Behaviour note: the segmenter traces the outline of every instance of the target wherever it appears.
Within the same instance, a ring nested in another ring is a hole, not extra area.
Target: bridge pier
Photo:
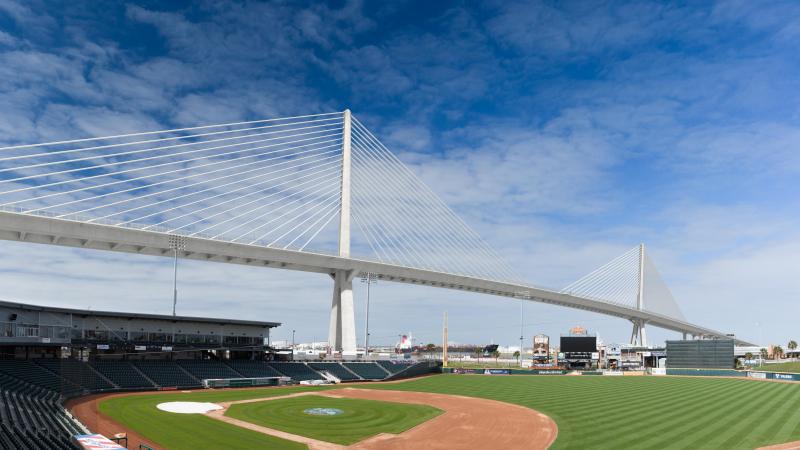
[[[328,346],[334,351],[355,355],[357,350],[353,298],[352,282],[356,272],[352,270],[337,270],[333,273],[334,283],[333,297],[331,309]],[[352,120],[351,113],[348,108],[343,114],[343,136],[342,147],[340,216],[339,237],[339,257],[350,258],[351,220],[351,130]]]
[[[330,316],[329,338],[328,340],[331,350],[354,355],[356,352],[356,335],[352,283],[355,273],[354,271],[349,271],[339,270],[334,273],[333,277],[334,281],[334,285]]]
[[[647,342],[645,326],[646,322],[644,320],[636,319],[631,319],[633,326],[630,342],[631,345],[644,347],[647,346]]]

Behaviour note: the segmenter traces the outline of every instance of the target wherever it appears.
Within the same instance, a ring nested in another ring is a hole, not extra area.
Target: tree
[[[519,359],[521,355],[520,351],[515,351],[513,355],[513,356],[519,360]]]
[[[750,352],[748,352],[744,355],[746,360],[752,360],[754,355]]]
[[[790,340],[787,345],[788,349],[792,350],[790,351],[794,351],[797,349],[798,345],[796,341],[792,340]]]
[[[760,350],[760,354],[762,358],[762,359],[766,359],[768,356],[768,350],[765,348],[761,348]]]
[[[495,359],[497,364],[497,361],[498,359],[501,354],[498,350],[494,350],[491,354]]]
[[[783,354],[783,350],[781,346],[775,346],[773,349],[773,357],[776,359],[780,359],[780,358]]]
[[[435,344],[431,343],[430,343],[426,345],[426,349],[428,352],[432,352],[435,350],[436,346]]]

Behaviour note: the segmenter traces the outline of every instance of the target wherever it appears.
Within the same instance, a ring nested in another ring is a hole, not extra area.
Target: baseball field
[[[356,385],[357,389],[420,392],[474,397],[509,403],[536,410],[552,418],[558,426],[557,437],[551,448],[722,449],[751,449],[767,445],[800,440],[800,384],[754,381],[742,379],[675,377],[526,376],[439,375],[398,383]],[[424,422],[440,420],[437,409],[377,402],[344,401],[320,396],[335,395],[338,388],[291,387],[248,390],[198,391],[187,393],[116,396],[100,401],[99,411],[160,447],[174,449],[194,449],[198,448],[277,449],[307,448],[304,444],[283,440],[199,414],[176,414],[156,410],[156,404],[175,400],[219,403],[268,398],[302,392],[319,393],[314,395],[251,403],[233,404],[223,415],[334,443],[348,444],[378,433],[398,433]],[[311,407],[336,408],[346,413],[327,424],[325,418],[300,413]]]

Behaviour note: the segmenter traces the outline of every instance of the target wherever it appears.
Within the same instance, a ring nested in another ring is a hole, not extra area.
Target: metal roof
[[[278,322],[272,322],[232,319],[199,317],[162,315],[158,314],[134,313],[119,312],[92,310],[86,310],[46,306],[25,304],[0,300],[0,307],[6,307],[17,308],[32,311],[60,313],[65,313],[83,316],[98,316],[133,319],[139,319],[162,320],[176,322],[191,322],[210,323],[222,325],[227,324],[244,325],[255,326],[265,328],[275,328],[282,324]]]

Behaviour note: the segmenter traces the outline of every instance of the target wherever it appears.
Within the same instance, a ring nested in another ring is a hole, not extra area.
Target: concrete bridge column
[[[341,352],[347,354],[356,354],[356,336],[352,284],[355,272],[353,271],[336,271],[333,276],[334,280],[334,285],[332,302],[331,306],[329,336],[329,345],[332,350]]]
[[[355,275],[354,271],[337,270],[333,273],[334,283],[333,296],[331,308],[329,335],[329,345],[332,350],[355,355],[356,351],[356,338],[354,312],[352,282]],[[343,132],[341,178],[341,193],[339,237],[339,256],[346,258],[350,257],[351,217],[351,130],[352,118],[351,113],[348,108],[343,114]]]

